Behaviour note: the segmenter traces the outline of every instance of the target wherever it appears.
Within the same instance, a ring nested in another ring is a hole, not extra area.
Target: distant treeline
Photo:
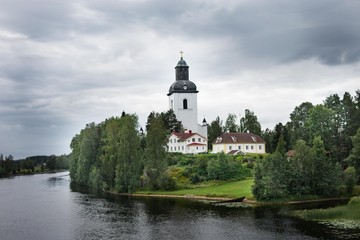
[[[4,158],[3,154],[0,154],[0,177],[3,177],[18,174],[29,174],[37,172],[41,172],[59,170],[69,169],[69,155],[54,156],[56,155],[44,156],[46,155],[38,156],[32,156],[25,159],[15,160],[12,155],[7,156]]]

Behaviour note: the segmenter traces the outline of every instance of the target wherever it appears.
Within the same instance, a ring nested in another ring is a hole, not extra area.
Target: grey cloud
[[[239,72],[255,71],[255,79],[248,77],[245,83],[239,83],[238,87],[249,86],[253,92],[260,91],[258,85],[269,87],[280,86],[291,87],[296,82],[313,82],[313,75],[306,80],[300,76],[303,69],[295,69],[282,76],[278,72],[289,72],[286,65],[313,58],[327,67],[349,66],[360,61],[359,1],[325,0],[314,0],[290,1],[280,0],[258,1],[186,1],[176,2],[165,0],[143,1],[91,0],[65,1],[47,0],[6,0],[1,2],[0,17],[0,85],[2,92],[0,96],[0,135],[15,135],[0,141],[0,147],[9,145],[8,141],[12,140],[12,149],[21,148],[27,151],[18,154],[33,154],[41,148],[57,149],[47,143],[55,143],[62,133],[76,125],[105,114],[101,112],[110,100],[118,108],[126,106],[130,109],[143,104],[128,96],[139,94],[138,100],[147,98],[163,87],[165,95],[172,80],[176,60],[171,65],[171,71],[163,70],[170,55],[167,51],[179,52],[185,46],[193,49],[192,58],[187,59],[192,71],[190,76],[209,77],[204,84],[217,79],[231,83],[243,81]],[[276,75],[264,83],[261,74],[272,67],[278,69],[267,73]],[[33,138],[39,141],[39,149],[32,150],[28,143]],[[4,38],[2,30],[17,36]],[[113,98],[119,97],[116,101],[106,97],[110,90]],[[115,115],[125,109],[115,109]],[[197,47],[201,47],[202,53],[197,53]],[[148,106],[143,115],[148,116]],[[199,68],[193,69],[195,62]]]

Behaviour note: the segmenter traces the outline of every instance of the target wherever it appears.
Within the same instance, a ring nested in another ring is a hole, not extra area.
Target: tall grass
[[[305,218],[317,220],[341,220],[339,219],[348,220],[360,220],[360,197],[353,197],[349,203],[347,205],[335,207],[334,208],[322,209],[308,210],[298,211],[296,215],[298,215]]]
[[[249,179],[247,180],[237,181],[224,183],[211,186],[202,187],[198,188],[184,189],[172,191],[140,191],[135,193],[148,194],[154,194],[175,195],[193,195],[198,196],[219,197],[223,197],[236,198],[245,196],[247,198],[253,198],[251,187],[253,184],[253,179]]]

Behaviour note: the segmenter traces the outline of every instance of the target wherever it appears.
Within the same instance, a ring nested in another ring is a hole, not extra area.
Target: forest
[[[308,196],[327,196],[351,194],[353,188],[359,181],[360,169],[360,93],[358,89],[353,97],[347,92],[341,97],[335,94],[329,96],[320,104],[314,105],[309,102],[305,102],[294,108],[287,123],[279,123],[272,129],[263,130],[254,112],[246,108],[244,117],[238,120],[235,114],[230,113],[224,122],[218,117],[208,125],[209,150],[213,140],[223,132],[251,132],[263,137],[266,142],[267,155],[259,155],[231,156],[223,154],[205,154],[193,155],[171,154],[166,151],[167,138],[172,131],[182,131],[181,124],[171,110],[160,113],[151,112],[146,123],[146,131],[139,127],[137,115],[124,113],[119,117],[112,117],[98,124],[92,123],[86,125],[71,141],[71,155],[70,174],[73,182],[108,191],[123,192],[133,192],[139,189],[173,189],[187,187],[192,184],[198,184],[210,181],[225,181],[243,179],[249,177],[254,177],[253,195],[258,199],[268,199],[292,196],[298,199]],[[290,157],[286,153],[291,149],[295,153]]]
[[[31,156],[24,159],[14,160],[14,156],[10,155],[4,157],[3,154],[0,154],[0,178],[18,174],[29,174],[49,171],[62,170],[69,169],[70,164],[70,160],[68,155],[54,156],[56,155],[44,156],[46,155],[35,156]]]

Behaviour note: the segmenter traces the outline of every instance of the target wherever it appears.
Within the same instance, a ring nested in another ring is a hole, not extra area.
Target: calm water
[[[137,198],[106,196],[101,196],[87,193],[71,185],[68,173],[58,173],[29,176],[22,176],[9,179],[0,179],[0,240],[31,239],[37,240],[46,239],[56,240],[77,239],[209,239],[231,240],[236,239],[360,239],[360,229],[350,230],[343,230],[317,223],[290,218],[280,214],[285,209],[263,208],[235,208],[216,206],[204,203],[178,199]]]

